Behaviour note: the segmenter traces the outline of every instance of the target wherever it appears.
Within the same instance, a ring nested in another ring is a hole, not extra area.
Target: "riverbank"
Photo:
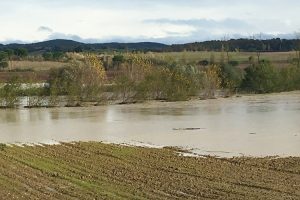
[[[300,199],[300,158],[242,158],[223,159],[211,157],[201,158],[178,156],[178,149],[170,148],[157,149],[138,147],[131,147],[93,142],[85,143],[80,142],[75,144],[65,143],[59,145],[33,146],[22,147],[16,146],[9,147],[1,145],[0,154],[0,196],[4,199],[88,199],[197,199],[255,199]]]
[[[269,95],[267,96],[273,95],[272,96],[289,94],[296,95],[300,93],[300,90],[289,91],[269,93],[265,94],[246,93],[241,93],[226,95],[226,92],[221,90],[217,90],[214,98],[204,98],[202,93],[197,96],[192,96],[186,100],[171,101],[163,100],[135,100],[127,102],[122,102],[121,98],[115,98],[112,92],[105,92],[102,97],[102,101],[98,102],[94,101],[76,101],[72,104],[68,104],[68,97],[64,96],[59,96],[55,97],[56,104],[51,106],[51,97],[47,96],[20,96],[16,97],[16,103],[11,107],[5,106],[5,102],[0,96],[0,109],[29,109],[38,108],[42,109],[49,108],[77,108],[75,107],[82,108],[93,107],[115,105],[136,105],[153,103],[179,103],[177,102],[183,103],[188,102],[207,101],[216,100],[221,101],[225,99],[232,99],[251,96],[258,97],[264,96]],[[44,85],[45,83],[36,84],[38,88],[40,85]],[[22,87],[26,88],[25,83]]]

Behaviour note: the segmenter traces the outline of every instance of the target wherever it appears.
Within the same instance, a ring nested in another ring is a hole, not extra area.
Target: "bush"
[[[191,96],[195,95],[199,92],[200,88],[200,82],[201,76],[199,72],[192,66],[185,66],[181,67],[177,66],[171,66],[169,67],[159,67],[152,69],[150,73],[146,76],[144,81],[139,84],[138,97],[146,99],[157,99],[170,101],[187,100]]]
[[[59,61],[64,57],[64,53],[62,52],[56,51],[58,52],[46,52],[42,54],[43,57],[45,61]]]
[[[53,60],[53,54],[50,52],[46,52],[42,54],[42,56],[45,61],[49,61]]]
[[[2,61],[7,60],[9,56],[8,57],[8,53],[4,51],[0,51],[0,61]]]
[[[183,69],[176,68],[172,70],[171,71],[169,82],[169,84],[167,84],[167,94],[166,99],[169,101],[173,101],[186,100],[190,97],[193,86],[194,88],[192,80],[188,73],[185,71],[183,71]]]
[[[73,62],[70,66],[52,71],[48,82],[50,95],[55,99],[58,95],[67,95],[67,102],[68,106],[74,106],[78,105],[83,101],[99,101],[102,91],[104,81],[105,77],[105,72],[102,64],[96,57],[92,56],[87,56],[84,62]]]
[[[229,61],[228,64],[234,67],[238,66],[239,64],[239,62],[237,61],[231,60],[233,61]]]
[[[115,55],[112,60],[113,60],[114,63],[123,63],[125,60],[123,55]]]
[[[219,66],[215,65],[212,65],[210,66],[204,70],[203,74],[203,78],[202,82],[204,90],[204,98],[214,98],[216,90],[220,88],[222,83],[221,74],[221,69]]]
[[[146,75],[145,79],[139,84],[138,89],[138,98],[141,99],[154,99],[159,100],[166,99],[166,88],[168,80],[168,75],[169,71],[165,68],[161,67],[161,68],[152,69],[150,73]]]
[[[14,50],[14,54],[19,57],[22,58],[26,57],[27,55],[28,57],[28,50],[24,48],[18,48]]]
[[[1,105],[5,107],[11,108],[15,107],[18,103],[19,102],[19,98],[18,96],[20,92],[21,85],[18,77],[12,77],[0,90],[0,97]]]
[[[197,63],[202,66],[206,66],[209,65],[209,61],[205,60],[202,60]]]
[[[279,71],[272,66],[269,62],[261,62],[258,64],[254,64],[250,66],[245,69],[245,75],[244,79],[242,83],[242,88],[246,90],[251,91],[258,93],[265,93],[274,92],[279,90],[279,79],[280,81]]]
[[[241,70],[238,68],[229,64],[223,64],[221,67],[221,73],[220,73],[222,81],[221,86],[224,88],[226,88],[232,91],[234,89],[237,87],[239,87],[241,83],[243,77],[242,70]]]
[[[54,61],[60,61],[62,58],[63,60],[64,54],[65,53],[58,51],[56,51],[52,53],[52,57]]]
[[[9,57],[7,52],[3,51],[0,51],[0,69],[3,69],[8,67],[8,61],[7,63],[8,57]]]
[[[22,94],[23,92],[22,96],[27,96],[27,106],[25,107],[31,108],[36,107],[40,107],[44,105],[45,104],[45,100],[47,93],[46,89],[45,88],[40,86],[41,85],[37,85],[37,76],[34,72],[30,77],[27,82],[27,88],[24,90],[23,88]]]
[[[8,67],[9,65],[7,61],[0,61],[0,69],[4,69]]]
[[[4,151],[6,147],[6,144],[0,143],[0,151]]]
[[[114,82],[115,83],[114,90],[117,99],[119,99],[120,98],[122,102],[120,103],[129,103],[134,101],[134,98],[136,94],[136,85],[135,81],[129,78],[129,77],[125,75],[121,75],[117,77]]]
[[[280,78],[279,83],[280,81],[280,87],[279,87],[281,91],[285,91],[298,90],[300,89],[300,68],[299,68],[295,66],[290,66],[292,67],[282,68],[280,71]]]
[[[39,107],[43,106],[45,102],[45,95],[44,88],[38,88],[32,85],[31,85],[29,89],[26,91],[27,95],[27,106],[28,108]]]

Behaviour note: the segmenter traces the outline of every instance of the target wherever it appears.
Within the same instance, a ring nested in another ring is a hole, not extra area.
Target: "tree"
[[[0,51],[0,69],[3,69],[8,67],[8,61],[7,63],[8,59],[8,54],[4,51]]]
[[[223,54],[225,50],[226,54],[226,58],[228,64],[230,60],[229,50],[230,52],[229,42],[228,38],[229,38],[228,36],[224,36],[223,40],[222,41],[222,48],[221,50]]]
[[[125,75],[121,75],[117,77],[116,78],[114,82],[114,92],[116,93],[117,97],[117,98],[121,98],[122,103],[129,103],[133,101],[133,97],[136,95],[135,88],[136,85],[134,81],[127,76]]]
[[[13,51],[15,51],[15,55],[21,58],[23,58],[27,56],[28,56],[28,50],[24,48],[18,48]]]
[[[14,54],[14,50],[10,49],[6,49],[5,51],[7,54],[10,59]]]
[[[10,78],[10,80],[6,83],[4,87],[0,89],[1,104],[6,107],[11,108],[15,107],[18,104],[19,100],[19,96],[18,96],[20,91],[21,85],[19,81],[19,78],[14,76],[15,77]]]
[[[296,34],[296,38],[297,42],[296,40],[297,44],[295,50],[296,51],[296,55],[297,67],[300,68],[300,32],[297,32]]]
[[[113,60],[113,62],[119,63],[123,63],[125,60],[123,55],[115,55],[112,60]]]
[[[0,61],[0,69],[4,69],[8,67],[9,65],[7,61]]]
[[[43,57],[45,61],[51,61],[53,58],[53,54],[50,52],[46,52],[42,54]]]
[[[60,51],[56,51],[52,53],[52,57],[54,59],[52,60],[59,61],[64,57],[64,53]]]
[[[215,57],[214,53],[211,53],[210,56],[209,64],[211,65],[215,64]]]
[[[223,88],[226,88],[230,90],[231,91],[236,88],[240,86],[242,79],[242,71],[238,68],[237,67],[230,64],[225,64],[221,66],[221,75],[220,73],[222,80],[222,84],[221,84]]]
[[[296,66],[289,66],[291,67],[287,67],[280,69],[280,90],[283,91],[299,90],[300,88],[300,68]]]
[[[132,80],[136,82],[139,82],[144,79],[144,78],[151,70],[153,66],[153,62],[145,57],[139,56],[135,54],[129,54],[126,58],[126,64],[125,62],[121,69],[123,74],[127,76]]]
[[[140,83],[139,83],[137,88],[138,92],[137,97],[143,99],[155,99],[171,101],[187,100],[191,96],[197,95],[200,90],[201,85],[200,80],[202,77],[198,70],[193,66],[189,65],[185,66],[173,65],[165,67],[162,66],[158,67],[153,67],[150,72],[146,75],[144,80]]]
[[[107,78],[105,69],[103,63],[100,58],[99,58],[94,54],[89,54],[87,55],[86,55],[84,63],[85,67],[83,70],[83,75],[82,79],[84,83],[84,97],[88,100],[97,101],[97,104],[98,103],[104,99],[101,96],[103,90],[103,86]]]
[[[263,40],[262,39],[262,33],[260,33],[257,39],[259,43],[258,47],[256,49],[256,54],[258,63],[260,63],[261,52],[266,50],[266,45],[265,45]],[[255,36],[252,37],[255,39]]]
[[[125,59],[123,55],[114,55],[114,57],[112,59],[114,67],[116,64],[117,68],[119,68],[121,63],[125,62]]]
[[[2,61],[8,59],[8,54],[4,51],[0,51],[0,61]]]
[[[221,69],[219,66],[215,65],[212,65],[205,69],[204,74],[203,81],[204,93],[204,97],[207,98],[214,98],[215,96],[215,91],[221,87],[222,80],[221,77]]]
[[[54,77],[51,81],[49,89],[49,93],[50,97],[49,95],[48,105],[46,106],[50,107],[54,107],[58,105],[59,104],[59,100],[60,90],[59,91],[60,85],[59,87],[60,82],[59,81],[59,77]]]
[[[209,61],[208,61],[205,59],[198,62],[198,64],[202,66],[206,66],[209,65]]]
[[[8,67],[12,68],[12,59],[14,55],[14,50],[12,49],[6,49],[5,52],[7,53],[8,57],[9,64],[10,66]]]
[[[170,79],[170,75],[171,73],[169,69],[165,67],[156,67],[158,68],[153,68],[150,73],[146,75],[145,79],[139,84],[138,89],[138,98],[143,99],[167,100],[167,91],[170,84],[169,85]]]
[[[103,66],[101,61],[94,54],[86,55],[83,61],[73,61],[68,67],[55,70],[52,71],[48,82],[50,86],[49,88],[50,94],[53,99],[52,106],[56,105],[56,102],[58,94],[66,95],[67,99],[67,106],[76,106],[80,105],[82,101],[89,101],[98,103],[101,99],[100,97],[102,93],[103,85],[106,78],[106,74]]]
[[[73,51],[77,53],[83,52],[83,50],[82,46],[78,46],[74,48]]]
[[[32,73],[28,79],[27,83],[28,87],[26,90],[27,100],[27,106],[25,107],[29,108],[40,107],[44,104],[45,100],[45,93],[44,88],[42,88],[36,85],[37,81],[37,75],[36,73]]]

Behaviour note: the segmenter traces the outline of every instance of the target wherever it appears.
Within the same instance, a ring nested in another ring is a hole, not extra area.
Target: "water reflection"
[[[140,113],[142,115],[156,115],[161,116],[159,115],[171,116],[175,116],[190,115],[194,115],[201,111],[200,110],[199,108],[194,108],[186,107],[182,108],[178,107],[165,107],[163,108],[157,107],[155,108],[146,108],[136,109],[135,113],[136,112]],[[130,112],[132,112],[131,110]]]
[[[10,110],[2,110],[0,111],[1,113],[1,123],[15,123],[20,121],[20,115],[14,111]]]
[[[51,110],[49,111],[51,120],[56,120],[60,119],[60,113],[57,111]]]
[[[250,113],[258,113],[269,112],[273,112],[277,110],[278,108],[278,106],[274,105],[262,105],[256,104],[254,105],[248,106],[247,108],[247,112]]]

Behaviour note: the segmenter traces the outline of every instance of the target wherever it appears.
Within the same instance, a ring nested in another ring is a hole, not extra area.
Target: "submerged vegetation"
[[[19,93],[21,89],[21,85],[17,77],[12,77],[9,81],[8,83],[1,87],[0,92],[0,99],[1,107],[6,107],[11,108],[16,106],[19,100]]]
[[[239,67],[239,62],[235,60],[231,53],[224,49],[221,53],[218,61],[212,52],[209,60],[202,60],[196,63],[188,61],[186,52],[181,54],[183,58],[179,60],[168,57],[164,58],[137,53],[118,53],[113,56],[93,53],[81,53],[51,54],[52,57],[55,55],[55,59],[60,59],[67,60],[64,67],[55,68],[51,69],[46,83],[38,83],[37,72],[31,71],[29,77],[12,76],[0,85],[0,101],[1,107],[12,108],[19,105],[21,97],[27,97],[26,103],[26,107],[30,108],[35,107],[52,107],[61,105],[68,106],[80,106],[88,104],[97,105],[108,103],[130,103],[148,100],[181,101],[197,97],[202,99],[213,98],[220,95],[226,97],[235,94],[236,92],[257,93],[265,93],[298,90],[300,89],[300,69],[294,57],[287,67],[275,67],[270,61],[263,59],[259,53],[256,57],[250,56],[247,65],[243,68]],[[45,55],[48,61],[50,55]]]

